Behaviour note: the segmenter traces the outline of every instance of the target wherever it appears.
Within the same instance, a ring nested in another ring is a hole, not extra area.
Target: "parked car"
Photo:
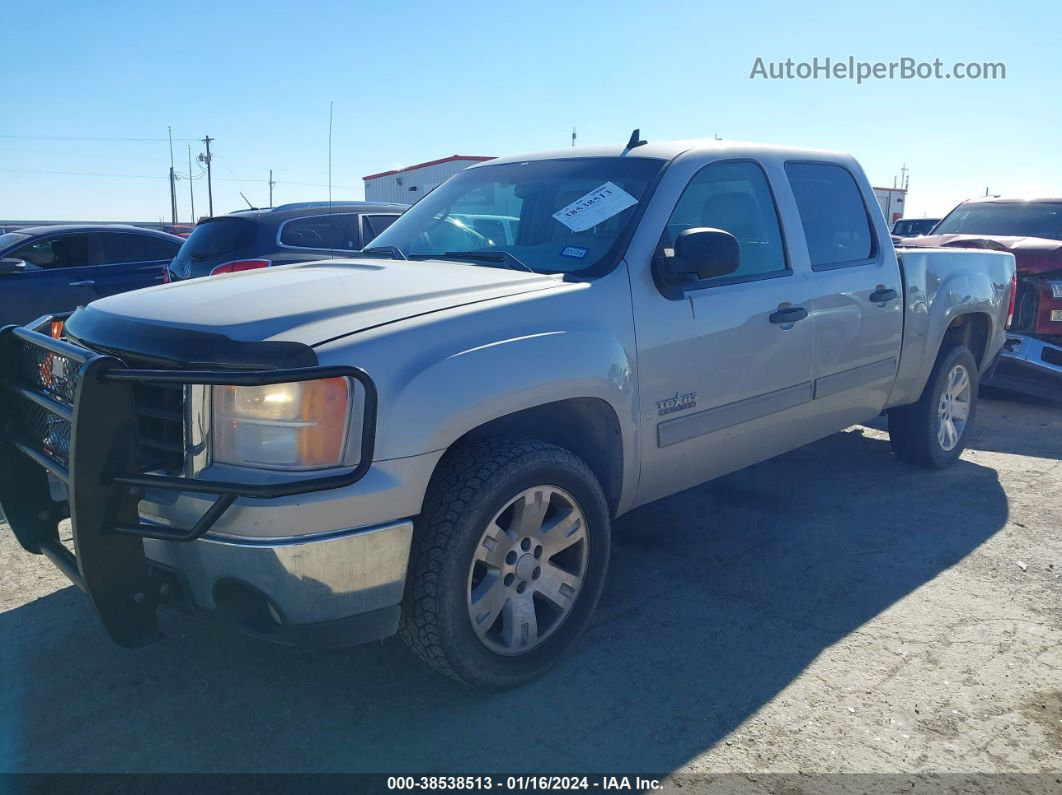
[[[365,247],[406,209],[406,205],[383,203],[351,202],[307,202],[287,204],[270,209],[239,211],[202,220],[191,233],[168,269],[167,278],[172,281],[348,255]]]
[[[157,284],[163,280],[164,267],[176,254],[184,241],[177,236],[133,226],[119,225],[56,225],[24,228],[0,236],[0,325],[26,323],[46,313],[67,312],[101,297]]]
[[[12,434],[0,445],[0,500],[23,547],[46,554],[86,589],[112,638],[130,647],[157,639],[156,607],[162,602],[216,618],[260,637],[303,645],[349,644],[399,633],[422,659],[460,682],[490,688],[513,686],[545,671],[588,625],[605,581],[612,519],[634,508],[888,412],[892,448],[900,459],[934,469],[953,464],[964,448],[977,410],[978,380],[1002,346],[1014,276],[1014,256],[992,251],[906,250],[901,270],[869,182],[849,155],[722,142],[643,143],[634,135],[629,145],[504,158],[461,170],[394,221],[362,256],[195,280],[96,302],[71,316],[62,342],[23,328],[0,333],[0,382],[15,384],[2,398]],[[471,229],[459,240],[447,219],[471,214],[516,216],[516,242],[497,245]],[[71,507],[77,560],[56,540],[55,526]]]
[[[987,376],[985,384],[1062,402],[1062,198],[1030,199],[983,197],[961,203],[939,223],[931,236],[902,240],[904,246],[981,247],[1010,252],[1016,257],[1018,280],[1014,318],[996,368]]]
[[[930,234],[934,227],[941,220],[938,218],[902,218],[895,221],[893,225],[891,234],[894,242],[904,238],[916,237]]]

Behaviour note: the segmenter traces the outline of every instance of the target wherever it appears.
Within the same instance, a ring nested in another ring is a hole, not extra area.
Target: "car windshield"
[[[372,242],[370,249],[395,248],[410,258],[444,257],[481,266],[523,268],[541,273],[589,273],[603,271],[612,265],[626,239],[639,204],[648,199],[648,188],[665,163],[656,158],[616,157],[540,160],[481,166],[459,173],[425,196]]]
[[[936,234],[973,234],[1032,237],[1062,240],[1062,203],[1046,202],[978,202],[961,205],[949,214],[934,230]]]
[[[912,236],[929,234],[939,219],[903,219],[896,222],[893,230],[893,234],[903,236]]]
[[[13,233],[0,234],[0,253],[29,238],[31,236],[23,233],[11,232]]]

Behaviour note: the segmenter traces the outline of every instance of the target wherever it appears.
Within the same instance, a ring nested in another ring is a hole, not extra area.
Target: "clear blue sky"
[[[1062,3],[1054,2],[739,2],[567,2],[511,3],[409,2],[183,2],[169,6],[128,0],[101,3],[0,0],[4,37],[0,126],[0,218],[155,220],[169,215],[166,141],[85,141],[41,139],[45,137],[165,138],[168,125],[177,139],[214,138],[215,212],[243,207],[240,189],[256,204],[266,204],[268,168],[274,169],[276,202],[326,198],[328,109],[334,100],[333,177],[335,198],[362,198],[362,175],[451,154],[506,154],[567,145],[575,125],[581,144],[625,140],[634,126],[650,138],[721,137],[846,150],[859,157],[874,184],[889,185],[904,163],[911,171],[909,215],[940,214],[961,199],[984,192],[1062,194],[1059,32],[1062,28]],[[769,61],[853,57],[862,61],[923,60],[1006,63],[1006,80],[766,81],[748,79],[757,55]],[[188,182],[178,183],[180,219],[189,216]],[[206,212],[206,180],[195,181],[197,213]],[[187,171],[187,141],[174,145],[178,171]]]

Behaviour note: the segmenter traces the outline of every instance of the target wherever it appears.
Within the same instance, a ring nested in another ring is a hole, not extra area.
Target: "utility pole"
[[[210,143],[214,140],[208,135],[203,139],[206,149],[206,153],[199,156],[200,161],[205,163],[207,169],[208,187],[208,199],[209,215],[213,217],[212,190],[212,181]]]
[[[172,127],[168,127],[169,144],[171,163],[169,174],[171,201],[171,222],[176,225],[177,222],[176,179],[174,165],[173,145],[172,134]]]
[[[269,207],[272,208],[273,206],[273,189],[276,184],[273,179],[273,172],[271,168],[269,171]]]
[[[194,203],[194,195],[192,173],[192,162],[191,147],[189,143],[188,148],[188,164],[189,186],[191,210],[191,222],[193,226],[196,224],[195,208]]]

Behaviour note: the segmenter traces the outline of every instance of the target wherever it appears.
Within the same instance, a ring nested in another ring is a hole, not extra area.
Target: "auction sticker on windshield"
[[[637,203],[637,199],[619,187],[609,181],[565,207],[553,215],[555,219],[575,232],[584,231],[614,216]]]

